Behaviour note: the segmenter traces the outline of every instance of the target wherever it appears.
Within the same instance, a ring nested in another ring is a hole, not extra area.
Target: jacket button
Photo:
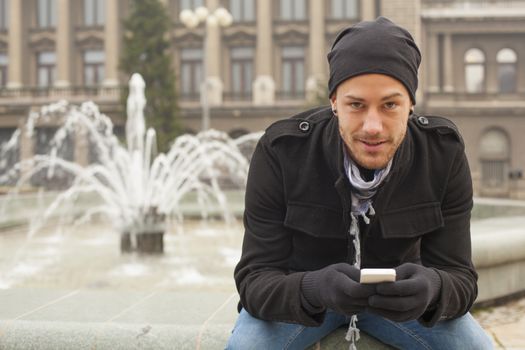
[[[302,121],[299,125],[299,128],[301,131],[307,133],[310,128],[310,123],[306,121]]]
[[[421,116],[419,117],[417,118],[419,119],[417,119],[420,124],[425,126],[429,124],[429,120],[425,117]]]

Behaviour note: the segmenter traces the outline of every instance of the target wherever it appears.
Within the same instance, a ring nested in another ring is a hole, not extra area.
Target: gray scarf
[[[379,186],[389,174],[392,164],[392,160],[390,160],[386,167],[379,170],[375,170],[373,179],[368,182],[362,178],[358,167],[348,155],[345,147],[344,156],[344,165],[347,176],[353,188],[351,195],[351,224],[349,233],[352,237],[355,251],[355,261],[354,266],[360,270],[361,265],[360,234],[358,217],[361,216],[366,224],[370,224],[370,220],[368,216],[375,215],[375,211],[372,205],[372,198],[376,193]],[[352,315],[348,330],[345,339],[351,342],[350,350],[356,350],[355,342],[359,340],[360,336],[360,332],[357,326],[357,315]]]

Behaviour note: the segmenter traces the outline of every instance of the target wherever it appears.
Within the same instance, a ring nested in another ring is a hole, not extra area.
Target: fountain
[[[177,137],[167,152],[157,154],[155,130],[145,128],[144,108],[146,104],[144,92],[145,84],[140,74],[134,74],[130,80],[130,93],[127,100],[126,147],[122,146],[113,132],[113,126],[110,119],[100,112],[94,103],[88,102],[75,106],[63,101],[43,107],[40,113],[31,113],[26,126],[28,136],[32,136],[37,125],[51,118],[64,118],[64,124],[56,132],[50,142],[52,147],[48,154],[39,154],[14,166],[0,181],[9,182],[18,177],[17,188],[27,184],[35,174],[45,173],[47,179],[51,180],[59,172],[66,173],[71,183],[48,207],[40,223],[32,227],[30,236],[61,206],[87,195],[93,198],[92,204],[75,222],[87,222],[94,216],[106,216],[121,235],[121,252],[161,253],[164,249],[163,236],[167,227],[172,227],[174,221],[182,221],[181,201],[190,194],[194,195],[202,210],[202,216],[206,217],[210,203],[216,203],[222,210],[222,217],[227,220],[232,216],[227,209],[227,199],[220,186],[221,180],[226,178],[243,187],[248,167],[248,161],[239,148],[243,142],[259,139],[260,133],[233,140],[225,133],[210,129],[195,135],[184,135]],[[78,139],[88,139],[97,160],[84,166],[59,156],[59,150],[73,134]],[[5,147],[11,149],[16,142],[10,141]]]

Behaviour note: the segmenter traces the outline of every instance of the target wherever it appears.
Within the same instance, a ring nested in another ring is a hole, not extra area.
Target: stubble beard
[[[364,139],[350,134],[346,134],[340,129],[340,133],[342,137],[348,154],[352,159],[355,162],[361,167],[372,170],[377,170],[385,168],[393,157],[394,157],[397,150],[406,136],[406,130],[399,138],[393,139],[389,138],[386,145],[387,149],[383,152],[380,152],[375,156],[362,149],[359,139]]]

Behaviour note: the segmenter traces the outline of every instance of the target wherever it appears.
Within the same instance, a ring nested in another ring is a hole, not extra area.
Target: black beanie
[[[421,54],[413,38],[407,30],[396,25],[385,17],[380,17],[373,21],[364,21],[345,29],[338,34],[327,57],[329,62],[330,76],[328,84],[329,96],[333,95],[338,85],[349,78],[364,74],[378,73],[390,76],[401,82],[409,92],[412,103],[416,103],[415,95],[418,84],[418,69],[421,59]]]

